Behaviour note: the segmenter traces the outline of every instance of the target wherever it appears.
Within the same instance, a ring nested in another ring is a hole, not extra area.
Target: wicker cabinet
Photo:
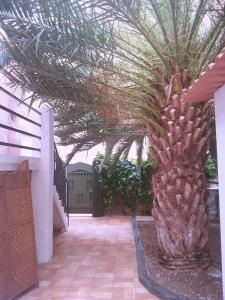
[[[28,166],[28,162],[22,162],[15,172],[10,172],[0,173],[0,300],[4,300],[11,299],[33,286],[37,284],[37,266],[35,246],[33,218],[30,183],[30,174]]]

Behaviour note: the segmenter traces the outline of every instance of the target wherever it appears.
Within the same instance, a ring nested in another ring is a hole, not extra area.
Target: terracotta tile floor
[[[40,283],[38,287],[19,299],[34,300],[40,299],[53,300],[65,299],[72,300],[104,300],[108,299],[115,300],[157,300],[157,298],[147,292],[138,281],[135,251],[131,225],[131,221],[129,217],[106,217],[96,219],[92,218],[72,217],[68,232],[56,236],[54,240],[54,255],[50,262],[39,266],[39,275]]]

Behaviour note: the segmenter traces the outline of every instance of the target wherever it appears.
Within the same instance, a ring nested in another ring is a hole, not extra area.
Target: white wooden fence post
[[[221,242],[222,269],[223,285],[223,299],[225,299],[225,84],[220,89],[215,92],[215,102],[216,124],[217,150],[218,170],[219,192],[219,196],[220,218]]]
[[[41,263],[47,262],[52,257],[53,249],[53,189],[54,167],[54,143],[53,120],[53,112],[48,108],[44,108],[40,110],[42,114],[41,117],[42,124],[41,131],[41,147],[40,162],[38,170],[32,171],[32,197],[34,214],[35,232],[38,262]]]

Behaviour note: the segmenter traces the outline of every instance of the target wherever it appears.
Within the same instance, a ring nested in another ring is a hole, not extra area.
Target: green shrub
[[[205,175],[208,180],[211,179],[212,179],[218,176],[218,173],[216,164],[214,160],[210,157],[209,157],[204,167],[204,171]]]
[[[141,204],[148,205],[152,202],[151,181],[152,175],[154,171],[154,167],[152,161],[144,161],[139,172],[135,163],[128,160],[120,160],[114,163],[113,156],[108,159],[102,166],[103,155],[98,153],[94,163],[96,168],[99,173],[100,180],[102,185],[103,193],[103,199],[105,204],[107,208],[111,208],[113,204],[113,200],[117,195],[121,198],[123,203],[123,207],[124,207],[130,210],[130,212],[134,212],[136,208],[138,203]]]

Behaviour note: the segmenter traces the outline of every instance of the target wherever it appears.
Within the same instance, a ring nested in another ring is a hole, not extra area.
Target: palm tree
[[[120,153],[124,153],[133,140],[143,140],[144,135],[149,137],[151,155],[157,167],[157,171],[153,178],[154,204],[152,213],[155,221],[159,246],[159,261],[166,267],[172,269],[201,266],[206,268],[209,264],[207,220],[206,213],[206,182],[203,172],[203,167],[206,159],[210,134],[209,121],[211,110],[211,103],[188,105],[183,100],[183,96],[192,81],[197,78],[203,67],[219,53],[224,46],[224,35],[225,9],[223,1],[215,0],[148,0],[83,0],[79,1],[71,0],[60,1],[54,0],[12,1],[0,1],[0,22],[6,36],[1,45],[7,48],[13,60],[3,70],[12,83],[33,91],[32,101],[40,97],[58,112],[58,131],[64,142],[76,144],[72,155],[78,150],[104,140],[108,141],[108,154],[112,151],[114,145],[120,141]],[[102,119],[102,110],[106,116]]]
[[[105,108],[113,110],[115,106],[112,102],[113,95],[109,101],[104,89],[108,90],[108,84],[103,76],[96,76],[100,69],[106,71],[112,63],[113,54],[109,49],[113,47],[113,38],[110,26],[106,24],[103,25],[84,14],[77,1],[65,1],[62,5],[61,1],[53,0],[47,2],[39,0],[33,1],[21,0],[17,1],[0,1],[1,25],[7,35],[7,40],[3,34],[2,40],[1,65],[7,65],[3,72],[15,86],[19,85],[25,90],[34,92],[28,99],[31,105],[37,99],[50,105],[54,109],[57,123],[55,133],[60,136],[62,145],[74,145],[73,149],[67,159],[67,164],[78,151],[88,150],[98,144],[103,142],[107,143],[105,159],[109,156],[116,144],[118,144],[116,155],[118,158],[122,155],[126,158],[133,143],[136,142],[138,146],[137,151],[140,158],[142,153],[144,137],[140,137],[139,129],[143,124],[130,125],[123,121],[122,126],[110,118],[106,118]],[[9,52],[14,59],[9,63]],[[8,48],[8,53],[4,50]]]

